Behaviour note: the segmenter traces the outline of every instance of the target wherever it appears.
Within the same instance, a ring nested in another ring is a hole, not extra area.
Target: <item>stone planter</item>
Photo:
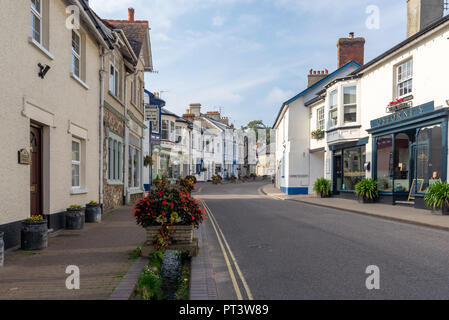
[[[4,240],[3,242],[4,233],[2,232],[0,232],[0,267],[3,267],[4,263]]]
[[[26,221],[22,222],[21,239],[21,249],[27,251],[41,250],[48,247],[48,233],[47,220],[36,222],[32,222]]]
[[[169,244],[189,244],[193,242],[194,230],[194,225],[188,226],[183,226],[179,225],[172,227],[172,233],[169,240]],[[157,235],[159,234],[161,226],[152,226],[146,228],[147,234],[146,238],[148,243],[156,244]]]
[[[85,213],[85,222],[90,223],[97,223],[101,222],[102,217],[101,212],[101,205],[99,204],[95,205],[91,205],[87,204],[86,206]]]
[[[84,228],[85,218],[85,209],[67,209],[66,216],[66,229],[69,230],[80,230]]]

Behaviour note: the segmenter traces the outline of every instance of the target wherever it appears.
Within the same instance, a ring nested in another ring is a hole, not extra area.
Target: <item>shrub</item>
[[[232,175],[230,179],[231,183],[236,183],[237,181],[237,177],[234,175]]]
[[[365,178],[355,185],[355,195],[359,197],[363,197],[364,199],[375,200],[379,195],[378,188],[378,184],[376,180],[369,178],[370,179]]]
[[[331,182],[328,180],[324,178],[319,178],[315,183],[313,188],[314,192],[323,196],[329,196],[331,192]]]
[[[163,188],[169,185],[169,183],[167,177],[163,176],[160,179],[159,174],[153,181],[153,185],[156,189]]]
[[[142,300],[160,300],[163,298],[162,281],[160,274],[151,267],[147,265],[142,273],[139,278],[138,283],[138,287],[141,293]]]
[[[433,209],[441,209],[444,207],[449,207],[449,183],[439,180],[431,184],[428,189],[424,197],[424,200],[427,206]]]
[[[194,184],[198,183],[197,182],[197,178],[195,176],[191,175],[187,176],[186,179],[188,179],[192,181],[193,181]]]
[[[213,184],[218,185],[216,184],[221,184],[222,182],[222,178],[221,176],[217,174],[217,175],[212,177],[212,180]]]
[[[193,180],[188,178],[179,178],[177,184],[178,182],[179,187],[184,190],[184,191],[189,193],[193,191],[195,188]]]

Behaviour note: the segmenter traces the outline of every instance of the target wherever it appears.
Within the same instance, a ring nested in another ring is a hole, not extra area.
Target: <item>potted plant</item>
[[[185,191],[186,192],[192,192],[195,188],[194,184],[192,179],[184,178],[179,178],[177,184],[178,182],[179,187]]]
[[[167,186],[169,183],[168,178],[164,176],[163,175],[161,179],[158,174],[158,176],[153,180],[153,186],[156,188],[161,188]]]
[[[428,188],[426,194],[425,192],[424,200],[428,208],[432,208],[433,213],[443,215],[449,215],[449,183],[438,180],[431,184]]]
[[[212,181],[214,185],[217,185],[222,183],[222,178],[221,176],[217,174],[218,175],[216,175],[212,177]]]
[[[203,167],[201,170],[201,172],[207,172],[208,171],[206,167]]]
[[[193,237],[194,227],[198,228],[205,217],[205,210],[201,209],[199,201],[191,197],[190,193],[186,192],[178,187],[173,187],[167,186],[157,190],[154,189],[149,192],[148,196],[137,202],[133,208],[137,224],[146,229],[147,233],[147,240],[146,245],[151,245],[156,246],[157,250],[165,250],[169,244],[180,245],[189,244],[193,243]]]
[[[90,201],[86,206],[85,213],[85,222],[90,223],[96,223],[101,222],[102,213],[101,206],[98,202],[94,201]]]
[[[41,215],[35,215],[22,222],[21,237],[21,249],[27,251],[41,250],[48,247],[48,231],[47,220]]]
[[[153,165],[153,158],[149,155],[148,155],[144,157],[144,163],[143,161],[144,167],[154,166]]]
[[[231,183],[237,183],[237,177],[234,175],[233,174],[230,178]]]
[[[252,174],[251,172],[250,177],[253,181],[256,179],[257,175],[253,173]]]
[[[359,202],[366,203],[372,203],[376,201],[379,195],[378,189],[378,185],[377,181],[371,178],[367,179],[368,178],[363,178],[360,182],[356,184],[355,189],[355,195],[359,198]]]
[[[190,175],[185,178],[191,180],[193,184],[196,184],[197,182],[197,180],[195,176],[191,175]]]
[[[71,230],[80,230],[84,228],[85,218],[85,209],[84,209],[79,205],[72,205],[67,209],[66,216],[66,229]]]
[[[313,139],[320,140],[324,138],[325,134],[325,132],[323,130],[319,129],[316,130],[311,133]]]
[[[320,195],[321,198],[325,198],[330,196],[331,194],[331,183],[328,179],[322,178],[321,178],[316,181],[313,188],[314,192],[315,192]]]

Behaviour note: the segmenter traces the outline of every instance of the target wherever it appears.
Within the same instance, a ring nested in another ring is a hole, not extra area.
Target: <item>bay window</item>
[[[335,90],[331,92],[329,98],[330,98],[329,113],[330,126],[333,127],[338,125],[338,92],[339,91]]]
[[[357,88],[356,86],[352,86],[350,87],[345,87],[343,91],[344,91],[344,123],[352,123],[357,121],[357,103],[356,101],[357,97],[356,92]]]
[[[435,125],[420,129],[417,136],[416,149],[416,155],[417,179],[423,180],[422,189],[418,190],[412,190],[416,193],[425,192],[429,186],[437,180],[442,179],[443,157],[442,155],[443,151],[442,147],[443,143],[442,141],[443,133],[441,125]]]

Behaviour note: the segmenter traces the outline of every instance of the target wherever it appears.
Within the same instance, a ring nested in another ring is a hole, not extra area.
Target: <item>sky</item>
[[[253,120],[263,120],[266,125],[272,125],[283,102],[305,89],[307,85],[307,75],[310,69],[334,71],[337,67],[337,40],[352,32],[366,39],[365,63],[376,57],[406,38],[406,0],[90,0],[91,7],[103,18],[114,19],[127,19],[129,6],[135,8],[135,19],[149,21],[154,69],[157,73],[146,73],[145,86],[150,92],[160,92],[166,103],[166,108],[181,116],[191,103],[202,103],[202,112],[219,111],[238,127],[244,125]]]

